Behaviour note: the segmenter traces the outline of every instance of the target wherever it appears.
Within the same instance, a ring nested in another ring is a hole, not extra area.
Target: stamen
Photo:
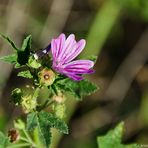
[[[45,80],[47,80],[51,77],[47,74],[45,74],[44,77]]]

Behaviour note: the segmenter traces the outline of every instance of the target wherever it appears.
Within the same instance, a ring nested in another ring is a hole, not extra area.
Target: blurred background
[[[119,122],[124,120],[126,131],[123,137],[123,143],[131,143],[148,144],[148,0],[37,0],[0,0],[0,32],[10,37],[15,41],[18,47],[20,46],[23,38],[30,34],[32,35],[33,39],[32,49],[34,50],[46,47],[52,38],[57,36],[62,32],[69,36],[70,32],[75,34],[77,40],[84,38],[87,40],[87,45],[84,51],[80,56],[82,58],[86,58],[91,55],[97,55],[98,59],[95,66],[96,73],[87,78],[91,80],[99,86],[99,91],[80,102],[76,102],[73,98],[68,100],[66,121],[69,122],[70,131],[70,135],[63,136],[55,132],[53,138],[53,148],[97,148],[96,136],[104,134],[115,126]],[[17,87],[24,86],[28,83],[25,79],[17,77],[16,75],[18,71],[10,65],[0,61],[0,130],[6,131],[8,127],[12,126],[12,120],[19,116],[22,116],[22,112],[9,103],[11,90]],[[7,43],[0,39],[0,56],[6,55],[12,52]]]

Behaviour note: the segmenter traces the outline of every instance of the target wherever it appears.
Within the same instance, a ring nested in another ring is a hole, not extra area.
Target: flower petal
[[[74,68],[70,69],[66,68],[64,70],[65,73],[69,73],[80,74],[91,74],[95,72],[95,70],[91,69],[86,69],[78,68],[72,69]]]
[[[77,68],[78,70],[78,68],[85,69],[89,69],[93,67],[94,66],[94,62],[90,60],[77,60],[73,61],[69,63],[63,65],[63,68],[73,68],[73,69]]]
[[[59,63],[63,63],[63,58],[69,53],[71,49],[74,45],[76,41],[75,40],[75,35],[74,34],[70,34],[66,40],[64,45],[59,54],[57,58],[59,59],[57,60],[61,62]]]
[[[56,52],[56,59],[60,54],[61,53],[63,46],[64,48],[65,41],[66,39],[65,34],[62,33],[58,38],[59,39],[57,44],[58,46],[58,48]]]
[[[83,77],[78,75],[73,74],[69,73],[71,74],[66,74],[68,77],[76,81],[84,80],[83,79]]]
[[[74,59],[79,55],[84,48],[86,43],[84,39],[82,39],[78,42],[76,42],[74,34],[70,34],[66,40],[66,38],[64,34],[62,34],[57,38],[52,40],[51,43],[51,48],[53,60],[52,68],[56,71],[74,80],[79,81],[83,79],[82,74],[87,74],[94,73],[94,69],[90,69],[94,66],[94,62],[89,60],[79,60],[71,61]]]
[[[64,62],[65,63],[67,63],[71,61],[77,57],[82,51],[84,48],[86,44],[86,41],[83,39],[80,40],[80,41],[75,44],[71,51],[72,52],[68,52],[70,53],[65,57]]]
[[[56,39],[52,39],[51,44],[51,49],[53,57],[54,62],[56,59],[57,61],[57,57],[58,57],[60,53],[63,48],[65,41],[65,37],[66,39],[65,34],[61,33],[63,34],[59,34],[61,35]]]

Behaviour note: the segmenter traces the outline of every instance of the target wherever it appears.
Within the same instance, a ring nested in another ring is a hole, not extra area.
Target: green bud
[[[31,56],[28,61],[28,65],[33,68],[37,69],[42,66],[41,65],[41,64],[37,62],[36,58],[35,60],[33,56]]]
[[[65,112],[66,108],[65,104],[55,104],[53,107],[53,109],[56,117],[57,116],[59,118],[63,119],[65,115]]]
[[[37,103],[35,97],[34,99],[32,95],[27,95],[22,97],[22,101],[21,104],[25,113],[28,113],[34,110],[35,108],[36,110]]]
[[[11,94],[12,98],[12,102],[16,104],[16,105],[20,105],[22,98],[22,90],[18,88],[17,88],[13,90]]]
[[[21,130],[25,129],[25,123],[20,119],[16,120],[14,122],[14,127],[19,130]]]
[[[66,99],[64,95],[62,94],[64,93],[58,92],[58,95],[54,95],[52,99],[56,102],[59,103],[63,103],[65,100]]]

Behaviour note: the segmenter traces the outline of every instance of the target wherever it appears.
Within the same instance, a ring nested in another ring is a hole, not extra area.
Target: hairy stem
[[[14,144],[6,147],[9,148],[15,148],[28,147],[31,145],[27,143],[22,143],[18,144]]]
[[[25,135],[28,140],[29,143],[34,147],[36,147],[36,145],[33,141],[28,133],[24,128],[23,131]]]

